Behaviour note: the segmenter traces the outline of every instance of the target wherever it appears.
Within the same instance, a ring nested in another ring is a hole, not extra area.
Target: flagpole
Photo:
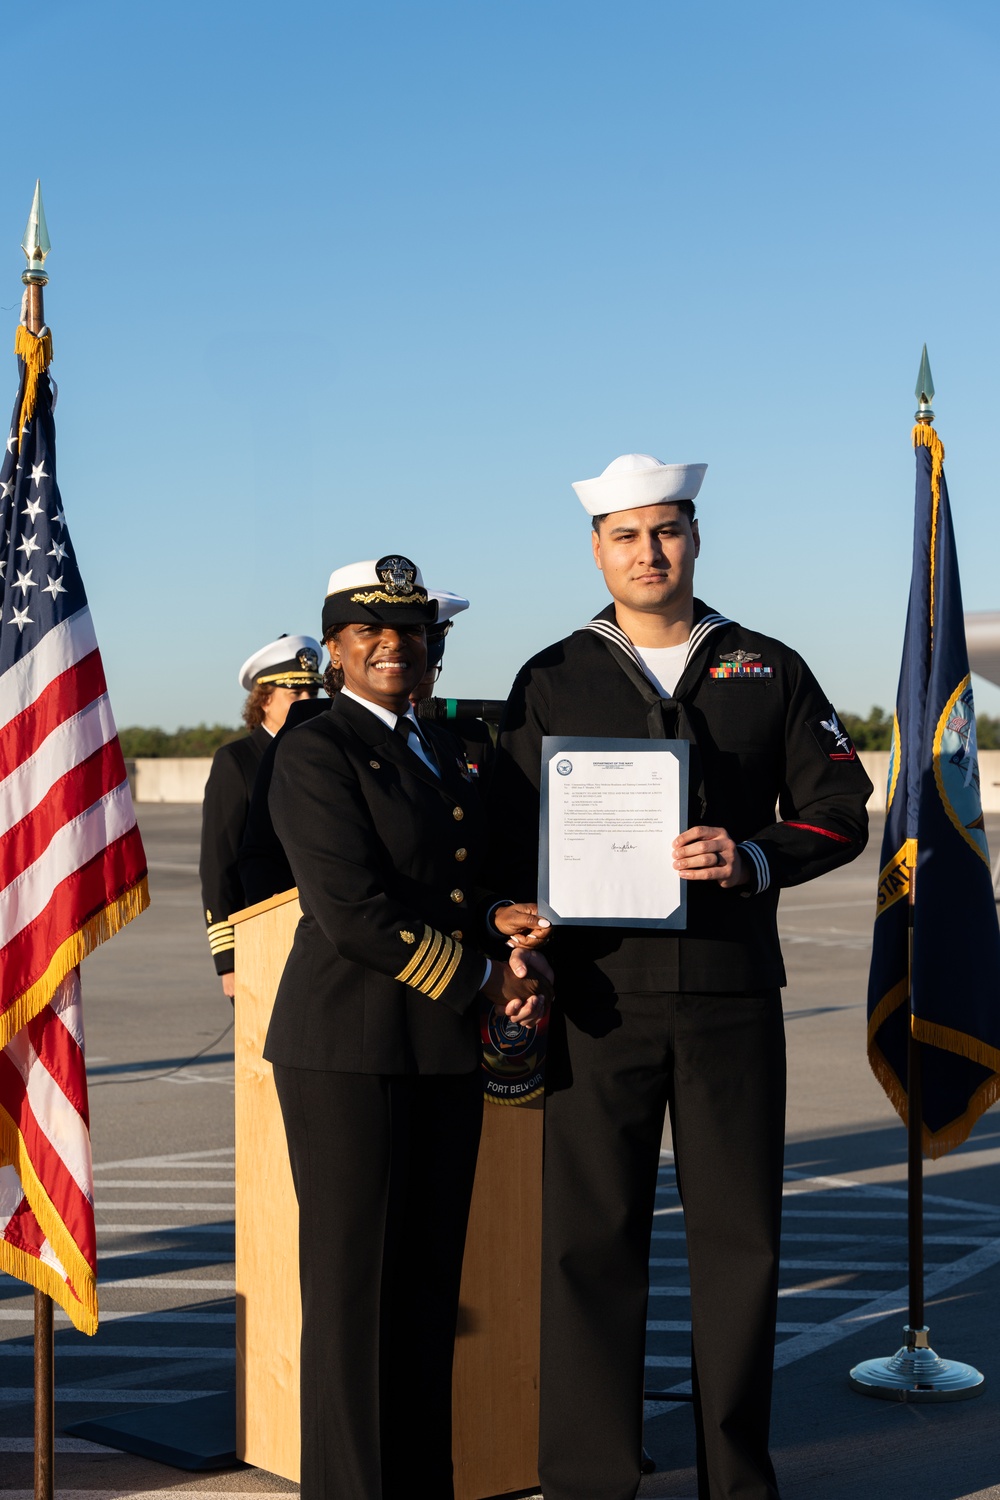
[[[852,1388],[868,1396],[904,1401],[936,1402],[966,1399],[983,1393],[985,1377],[970,1364],[940,1358],[930,1346],[930,1332],[925,1322],[924,1284],[923,1201],[923,1108],[922,1045],[913,1032],[913,962],[917,860],[909,871],[906,1004],[909,1020],[907,1047],[908,1314],[908,1322],[903,1329],[904,1344],[893,1356],[862,1361],[849,1372]],[[933,425],[935,415],[931,407],[934,391],[927,351],[924,345],[916,389],[918,405],[914,420],[919,424]]]
[[[54,1308],[52,1299],[37,1287],[34,1292],[34,1500],[54,1500]],[[43,266],[50,247],[39,182],[37,183],[22,246],[29,263],[21,276],[24,284],[24,321],[29,332],[37,336],[45,327],[43,289],[49,279]]]

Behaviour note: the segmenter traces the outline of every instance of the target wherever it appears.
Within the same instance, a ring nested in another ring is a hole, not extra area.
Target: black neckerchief
[[[647,706],[647,731],[651,739],[670,738],[686,739],[692,747],[689,771],[690,801],[696,820],[703,820],[707,806],[703,773],[696,735],[685,705],[685,694],[693,685],[710,640],[718,630],[736,623],[695,598],[693,623],[684,665],[672,696],[663,699],[649,678],[636,648],[617,622],[614,603],[610,604],[583,627],[598,636],[608,649],[612,658],[644,699]]]

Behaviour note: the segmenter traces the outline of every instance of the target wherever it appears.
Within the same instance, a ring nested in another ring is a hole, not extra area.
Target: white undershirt
[[[641,659],[647,676],[663,698],[671,698],[683,670],[687,656],[689,643],[686,641],[678,645],[662,648],[653,648],[634,645],[634,648]]]

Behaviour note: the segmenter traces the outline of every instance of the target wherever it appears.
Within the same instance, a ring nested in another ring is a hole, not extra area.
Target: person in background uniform
[[[502,941],[536,936],[536,908],[513,905],[496,910],[477,889],[486,826],[477,791],[454,739],[435,724],[418,724],[408,697],[426,673],[426,627],[435,623],[437,605],[410,559],[394,554],[339,569],[331,576],[322,625],[339,687],[330,709],[284,736],[275,751],[269,798],[275,827],[298,887],[302,913],[276,997],[265,1045],[282,1111],[299,1211],[299,1259],[302,1299],[301,1392],[301,1500],[395,1500],[411,1491],[415,1464],[421,1493],[440,1500],[452,1497],[451,1376],[462,1259],[482,1113],[478,995],[483,992],[505,1018],[532,1025],[544,1007],[551,976],[536,954],[507,953]]]
[[[291,705],[303,698],[315,698],[322,680],[319,669],[321,646],[313,637],[283,635],[251,656],[240,669],[240,684],[249,694],[241,713],[249,735],[221,746],[215,754],[204,794],[199,871],[209,946],[226,997],[234,998],[234,934],[229,915],[247,905],[238,871],[238,856],[257,770],[265,750],[284,723]]]
[[[457,595],[443,591],[430,591],[430,596],[438,600],[438,619],[427,631],[427,651],[428,669],[423,679],[410,695],[411,702],[416,706],[432,697],[441,673],[447,635],[451,630],[455,616],[469,607],[469,601]],[[443,726],[460,740],[465,748],[466,762],[470,774],[483,785],[493,764],[494,741],[488,724],[483,719],[464,717],[448,719]]]
[[[293,728],[330,709],[330,703],[319,700],[292,705],[282,730],[265,749],[255,780],[238,859],[239,873],[248,906],[256,904],[294,886],[291,868],[274,828],[268,800],[277,746]],[[469,601],[451,592],[428,590],[428,598],[437,602],[438,618],[426,627],[427,671],[409,695],[414,706],[431,696],[440,675],[446,641],[455,617],[469,607]],[[492,761],[493,743],[488,727],[481,719],[448,720],[447,731],[461,740],[469,773],[482,781]],[[337,692],[340,675],[328,666],[323,683],[331,699]]]
[[[690,747],[688,824],[674,843],[674,867],[689,884],[684,931],[555,925],[550,949],[557,996],[550,1027],[544,1139],[542,1314],[539,1471],[545,1500],[633,1500],[639,1484],[649,1248],[664,1111],[669,1110],[688,1247],[699,1500],[776,1500],[778,1492],[768,1447],[781,1211],[785,1062],[780,986],[786,983],[776,927],[777,893],[853,860],[865,846],[870,783],[829,701],[800,657],[783,643],[746,629],[694,597],[694,567],[701,543],[693,506],[706,466],[668,464],[634,453],[615,460],[599,478],[573,485],[592,520],[593,554],[613,601],[581,629],[528,662],[515,681],[501,728],[491,796],[497,854],[492,883],[528,895],[537,869],[541,743],[544,735],[688,740]]]

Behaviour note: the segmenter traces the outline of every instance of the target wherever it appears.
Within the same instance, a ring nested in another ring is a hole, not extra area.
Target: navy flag
[[[868,992],[868,1049],[871,1066],[900,1116],[907,1120],[907,1043],[909,1027],[922,1046],[923,1150],[936,1158],[964,1142],[979,1116],[1000,1097],[1000,938],[981,803],[975,716],[965,637],[959,573],[943,466],[944,449],[934,428],[921,422],[913,431],[917,469],[912,577],[888,773],[887,806]],[[912,965],[908,953],[912,904]]]

